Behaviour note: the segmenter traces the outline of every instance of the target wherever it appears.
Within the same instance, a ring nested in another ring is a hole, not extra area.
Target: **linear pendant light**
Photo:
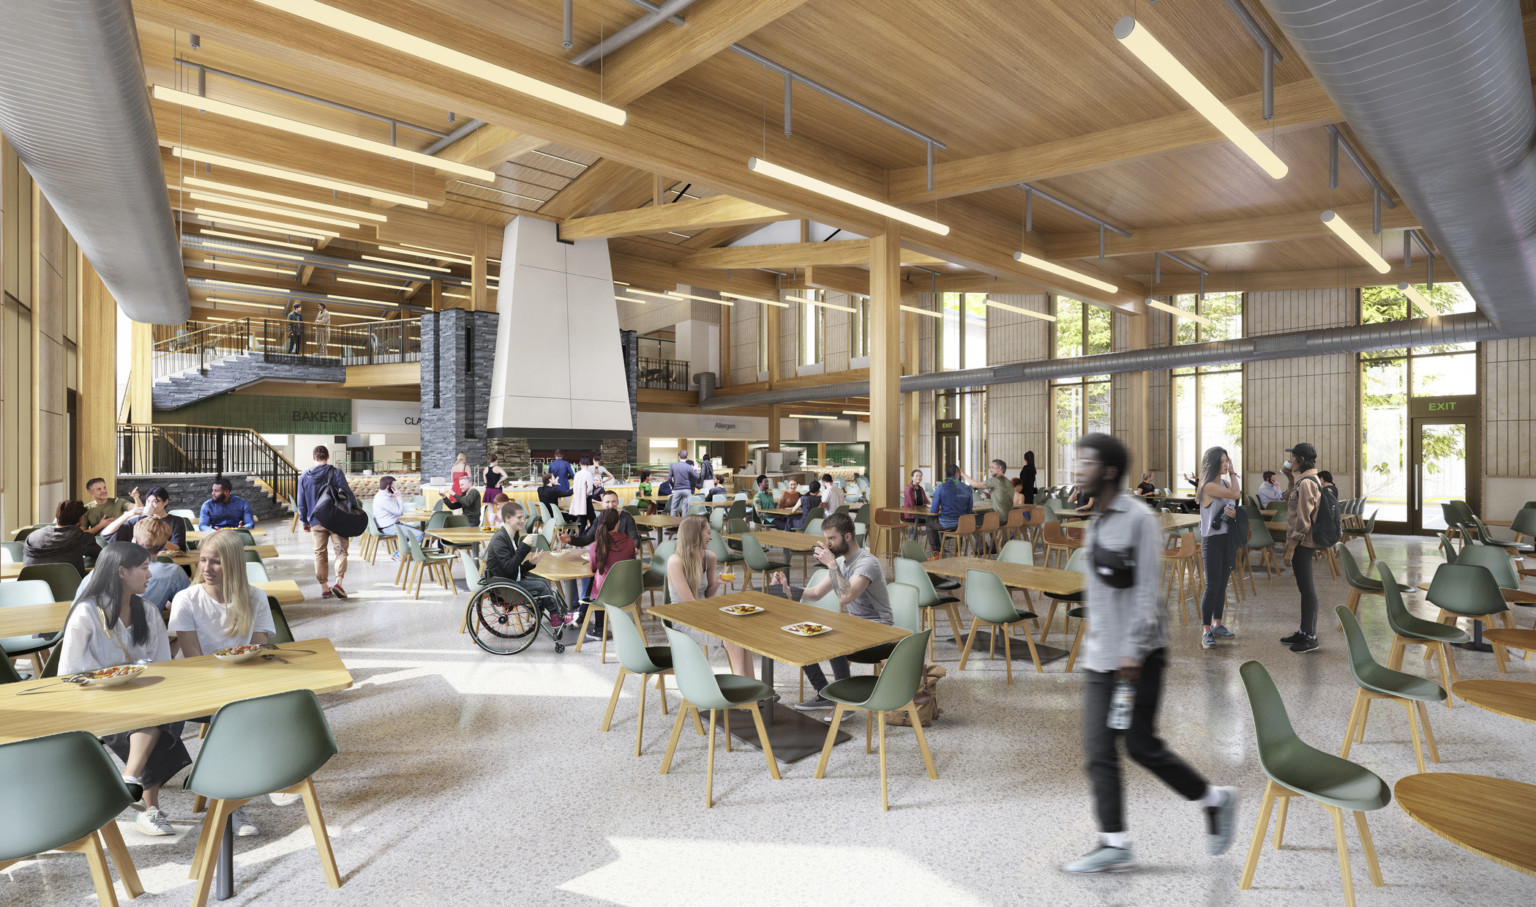
[[[282,117],[160,85],[154,85],[152,91],[155,99],[273,129],[400,160],[487,183],[494,183],[496,175],[493,171],[459,163],[369,139]]]
[[[943,314],[939,312],[907,305],[901,305],[900,310],[906,312],[938,319],[943,319]]]
[[[626,296],[621,296],[615,295],[616,300],[640,304],[649,304],[649,300]]]
[[[1405,282],[1399,282],[1398,288],[1415,306],[1423,316],[1433,321],[1438,321],[1440,314],[1436,308],[1413,285]]]
[[[987,298],[984,303],[987,307],[999,309],[1036,318],[1042,320],[1053,322],[1057,321],[1056,317],[1047,313],[1039,312],[995,301]]]
[[[359,195],[406,206],[425,210],[430,206],[426,200],[345,182],[237,159],[218,154],[179,147],[175,147],[170,150],[173,156],[197,161],[214,166],[220,166],[239,171],[355,195]]]
[[[261,238],[251,237],[245,235],[204,228],[200,233],[195,235],[221,237],[269,246],[294,249],[309,252],[315,251],[310,247],[305,245]]]
[[[822,420],[833,420],[838,417],[826,414],[800,413],[798,414],[790,414],[787,418]]]
[[[337,282],[368,286],[385,289],[393,291],[404,291],[407,287],[399,285],[378,282],[347,277],[336,277]]]
[[[199,177],[186,177],[183,181],[187,186],[249,197],[255,199],[309,209],[377,223],[387,222],[387,216],[382,214],[311,201],[281,194],[256,190]]]
[[[435,260],[447,261],[472,267],[473,259],[463,258],[447,253],[438,253],[434,251],[426,251],[414,248],[384,245],[378,245],[379,250],[400,254],[429,258]]]
[[[254,228],[272,232],[320,238],[338,238],[340,233],[311,226],[302,226],[267,220],[244,215],[202,208],[193,208],[192,214],[204,219]]]
[[[1274,179],[1285,178],[1289,167],[1266,145],[1202,83],[1131,15],[1119,19],[1114,27],[1114,36],[1145,65]]]
[[[186,248],[207,252],[211,249],[224,250],[217,253],[223,255],[241,255],[263,259],[276,258],[303,262],[305,257],[263,249],[251,249],[221,242],[205,240],[199,243],[182,243]]]
[[[726,307],[731,307],[735,304],[730,301],[722,299],[714,299],[675,291],[666,294],[672,298],[698,300]]]
[[[280,268],[275,266],[219,257],[206,257],[205,262],[217,265],[287,275],[292,273],[293,268]]]
[[[871,415],[871,411],[859,411],[845,410],[841,412],[847,416],[864,416],[866,417]]]
[[[754,157],[747,161],[748,168],[754,172],[776,179],[848,204],[853,205],[940,235],[948,235],[951,229],[946,225],[852,191],[758,158]]]
[[[721,295],[745,301],[749,301],[784,309],[790,308],[788,304],[781,301],[773,300],[725,291],[721,291]]]
[[[376,256],[364,255],[359,256],[364,260],[405,267],[416,268],[444,273],[451,274],[451,269],[440,266],[421,264]]]
[[[1118,288],[1116,285],[1064,267],[1050,261],[1019,251],[1013,255],[1015,260],[1030,266],[1109,293],[1117,292]]]
[[[192,201],[234,206],[264,213],[290,217],[354,230],[361,229],[361,223],[357,221],[349,221],[323,214],[301,211],[236,197],[194,191],[186,194]]]
[[[852,313],[858,310],[854,307],[819,301],[804,297],[792,296],[785,296],[785,300],[823,308],[839,310]]]
[[[1179,318],[1196,322],[1207,327],[1212,323],[1210,319],[1193,312],[1150,298],[1145,301],[1149,306],[1169,313]]]
[[[282,309],[288,306],[284,303],[263,302],[250,300],[240,300],[228,298],[209,296],[204,301],[212,304],[241,305],[257,307]]]
[[[1391,268],[1390,264],[1366,242],[1364,238],[1344,221],[1334,210],[1330,209],[1321,213],[1321,220],[1333,233],[1354,251],[1376,271],[1383,274],[1388,273]]]
[[[408,33],[312,0],[255,0],[263,5],[300,17],[374,43],[524,94],[621,126],[627,121],[624,110],[488,62]]]

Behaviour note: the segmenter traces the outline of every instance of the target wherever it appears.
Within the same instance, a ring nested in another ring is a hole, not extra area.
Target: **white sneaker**
[[[149,807],[134,820],[134,828],[142,834],[150,836],[166,836],[174,834],[174,830],[168,821],[164,812],[159,807]]]
[[[292,793],[274,792],[268,796],[273,805],[278,806],[286,806],[302,800],[302,795],[298,793]]]
[[[241,837],[254,836],[259,834],[258,829],[249,820],[243,807],[235,810],[231,816],[235,836]]]

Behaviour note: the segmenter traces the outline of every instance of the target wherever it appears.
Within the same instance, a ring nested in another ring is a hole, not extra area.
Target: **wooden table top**
[[[590,577],[594,575],[589,563],[582,556],[583,552],[576,550],[547,553],[532,570],[533,574],[553,582],[562,582]]]
[[[651,614],[741,646],[749,651],[785,664],[800,667],[898,640],[910,634],[906,630],[756,591],[745,591],[687,602],[667,604],[649,609]],[[782,630],[783,626],[802,622],[816,622],[832,628],[831,632],[807,638]],[[746,616],[733,616],[720,611],[720,607],[744,603],[765,608],[764,612]]]
[[[1394,785],[1394,798],[1407,814],[1426,828],[1467,851],[1514,870],[1536,876],[1536,785],[1506,779],[1459,773],[1430,772],[1405,776]]]
[[[482,544],[488,542],[494,534],[494,530],[488,531],[482,528],[472,527],[452,527],[430,530],[426,531],[427,535],[452,544]]]
[[[799,513],[799,507],[793,508],[759,508],[755,511],[760,514],[766,514],[778,516],[791,516]]]
[[[889,508],[889,510],[898,513],[902,515],[925,519],[938,516],[930,511],[926,508]]]
[[[1536,629],[1522,629],[1497,628],[1484,630],[1483,636],[1486,641],[1499,643],[1514,648],[1536,650]]]
[[[300,603],[306,600],[296,581],[290,580],[280,580],[257,583],[253,584],[275,598],[281,606]]]
[[[170,555],[171,562],[181,566],[195,566],[198,561],[199,553],[192,551],[184,551]],[[253,550],[264,560],[278,557],[277,549],[271,544],[260,544],[259,545],[245,546],[245,550]]]
[[[736,502],[733,498],[727,498],[700,502],[707,507],[727,507]]]
[[[0,744],[72,730],[82,730],[100,736],[210,715],[229,702],[298,689],[310,689],[322,693],[350,688],[353,680],[328,638],[286,644],[277,652],[288,664],[260,659],[243,663],[225,663],[210,655],[151,663],[140,677],[115,687],[90,689],[68,684],[57,685],[34,695],[20,695],[26,690],[55,683],[55,679],[32,680],[0,686]]]
[[[422,509],[417,509],[404,512],[398,519],[398,522],[407,523],[424,523],[431,519],[433,511]]]
[[[23,566],[21,563],[8,562],[0,565],[0,579],[15,579],[19,574]]]
[[[203,531],[201,530],[192,530],[186,532],[186,537],[188,541],[202,541],[213,535],[216,530]],[[267,535],[266,530],[259,528],[252,528],[244,530],[251,534],[255,538],[263,538]]]
[[[964,581],[967,570],[975,569],[989,572],[999,576],[1005,586],[1038,591],[1058,595],[1071,595],[1084,591],[1084,579],[1080,573],[1063,569],[1005,563],[990,559],[970,557],[951,557],[924,562],[923,567],[927,572]]]
[[[1162,531],[1166,532],[1189,528],[1199,524],[1199,514],[1185,514],[1157,513],[1153,515],[1158,519]],[[1062,523],[1065,528],[1081,529],[1092,524],[1090,520],[1074,520]]]
[[[42,633],[55,633],[63,628],[72,602],[55,602],[46,604],[13,606],[0,608],[0,637],[23,636]]]
[[[682,518],[668,514],[659,513],[657,514],[639,514],[632,517],[636,524],[652,528],[675,528],[680,525]]]
[[[1491,712],[1531,723],[1536,723],[1536,683],[1493,679],[1460,680],[1452,685],[1452,693],[1472,705]]]
[[[809,553],[817,546],[824,543],[824,537],[820,535],[809,535],[805,533],[771,529],[767,529],[746,533],[754,536],[762,546],[781,548],[799,553]],[[727,534],[726,539],[739,542],[742,534]]]

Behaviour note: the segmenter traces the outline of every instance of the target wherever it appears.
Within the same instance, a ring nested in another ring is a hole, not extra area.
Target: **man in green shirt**
[[[766,509],[774,509],[777,505],[771,491],[771,484],[766,474],[759,474],[756,482],[757,490],[754,500],[754,508],[758,513],[758,523],[766,525],[771,525],[776,522],[771,517],[762,515],[762,511]]]
[[[992,508],[998,515],[999,525],[1006,525],[1013,501],[1013,490],[1011,482],[1006,475],[1006,462],[1000,459],[995,459],[990,462],[988,476],[985,482],[979,483],[965,478],[966,483],[975,489],[986,490]]]
[[[121,498],[110,498],[107,482],[104,478],[97,477],[88,481],[87,489],[93,500],[87,509],[81,527],[87,533],[97,535],[109,524],[139,502],[137,487],[130,493],[133,503]]]

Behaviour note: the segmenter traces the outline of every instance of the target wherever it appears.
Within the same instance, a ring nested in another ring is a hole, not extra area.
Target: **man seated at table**
[[[958,464],[951,463],[945,468],[946,480],[934,489],[930,511],[939,517],[928,522],[928,539],[931,549],[936,552],[941,549],[940,532],[956,530],[960,516],[973,512],[974,500],[971,490],[961,479],[961,470]]]
[[[724,485],[714,484],[705,493],[705,501],[708,502],[725,499],[729,497],[729,493]]]
[[[219,477],[213,480],[209,498],[201,507],[198,524],[200,530],[205,531],[227,528],[253,528],[256,522],[248,503],[243,497],[231,495],[232,483],[228,478]]]
[[[569,494],[569,492],[562,492],[556,483],[556,476],[552,473],[544,473],[542,477],[542,485],[535,491],[540,504],[557,511],[561,510],[560,503],[562,498]]]
[[[759,474],[756,483],[757,490],[752,504],[757,512],[757,522],[762,525],[776,527],[780,522],[770,515],[765,515],[762,511],[776,509],[777,505],[772,495],[770,482],[766,474]]]
[[[502,527],[492,535],[485,554],[483,581],[502,580],[512,583],[527,593],[534,603],[549,615],[552,622],[557,621],[557,600],[546,581],[530,572],[548,552],[534,549],[521,536],[527,518],[523,507],[518,501],[508,501],[501,506]],[[572,611],[565,621],[573,624],[576,620],[576,612]],[[557,629],[563,624],[555,624]]]
[[[1271,470],[1266,470],[1263,474],[1263,481],[1257,492],[1257,496],[1261,506],[1265,504],[1282,500],[1284,495],[1275,481],[1276,473]]]
[[[98,477],[88,480],[87,489],[93,500],[87,507],[81,528],[91,535],[98,535],[112,522],[132,507],[140,503],[137,487],[130,494],[131,502],[127,499],[110,495],[106,479]]]
[[[620,507],[618,493],[611,489],[605,489],[600,497],[594,504],[596,510],[593,521],[586,531],[571,538],[569,544],[576,547],[588,547],[594,542],[598,532],[597,519],[604,510],[613,509],[619,511],[617,530],[630,536],[635,543],[638,551],[641,537],[640,531],[631,514]]]
[[[398,537],[402,533],[410,535],[413,540],[419,544],[423,541],[424,531],[400,522],[400,518],[408,509],[404,501],[395,490],[396,477],[386,475],[379,480],[378,490],[374,496],[372,504],[374,524],[382,536]],[[401,556],[399,547],[390,555],[392,560],[398,562]]]
[[[30,532],[24,541],[23,565],[58,563],[71,564],[83,577],[86,573],[84,562],[85,557],[95,558],[101,550],[96,538],[79,527],[87,509],[79,500],[62,501],[56,509],[55,524]]]
[[[845,503],[846,497],[843,490],[836,485],[831,474],[826,472],[821,478],[822,500],[825,512],[829,514],[833,513]]]
[[[852,519],[846,514],[829,514],[822,523],[824,542],[814,549],[813,556],[827,571],[827,575],[820,581],[804,589],[800,597],[803,602],[819,601],[829,593],[835,593],[847,614],[883,624],[892,625],[892,615],[883,568],[878,558],[857,544]],[[832,709],[834,704],[821,697],[820,692],[828,683],[820,664],[811,664],[802,668],[817,694],[793,707],[803,712]],[[834,679],[841,680],[850,677],[849,661],[844,656],[830,661]],[[789,589],[787,577],[780,571],[773,574],[771,582],[785,589]]]

